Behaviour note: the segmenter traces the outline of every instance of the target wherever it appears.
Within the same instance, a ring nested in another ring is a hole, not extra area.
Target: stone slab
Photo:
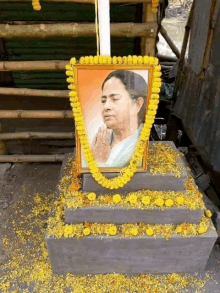
[[[65,208],[64,211],[65,219],[65,223],[81,223],[86,221],[90,222],[122,224],[123,223],[136,223],[141,222],[149,224],[165,224],[172,223],[175,225],[185,222],[197,224],[201,219],[204,212],[203,210],[191,210],[183,207],[179,207],[165,208],[164,211],[156,207],[152,210],[144,210],[136,208],[132,208],[128,210],[124,207],[117,207],[112,208],[106,207],[87,207],[83,208],[71,209]]]
[[[56,239],[46,237],[46,241],[53,271],[58,274],[63,274],[70,273],[78,275],[116,273],[122,273],[134,275],[141,273],[190,273],[204,270],[210,254],[217,237],[217,235],[212,224],[208,231],[205,235],[200,235],[184,238],[178,235],[173,235],[168,241],[161,237],[154,238],[149,236],[128,238],[121,238],[117,236],[107,237],[86,237],[79,240],[75,238],[66,238]]]
[[[165,175],[159,174],[152,175],[149,171],[143,172],[139,172],[135,173],[130,182],[127,183],[124,187],[114,190],[107,189],[99,185],[94,179],[90,173],[83,174],[82,185],[82,191],[93,191],[97,194],[106,194],[118,192],[121,194],[138,190],[145,189],[164,191],[172,190],[173,191],[184,191],[184,185],[188,174],[184,163],[181,157],[179,156],[180,167],[182,171],[182,174],[180,178],[173,177],[173,174],[169,173]],[[172,141],[164,141],[160,143],[167,144],[178,152],[179,152]],[[118,173],[108,173],[104,172],[103,175],[109,178],[112,178],[118,176]],[[149,149],[156,142],[150,140],[149,145]]]

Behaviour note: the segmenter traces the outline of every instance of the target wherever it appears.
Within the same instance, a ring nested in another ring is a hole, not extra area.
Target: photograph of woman
[[[144,121],[147,96],[147,82],[141,75],[135,72],[127,70],[119,70],[110,72],[101,84],[101,95],[99,100],[102,120],[103,122],[96,131],[95,135],[92,141],[91,146],[96,162],[99,167],[106,167],[119,168],[127,166],[135,150],[135,146],[138,140]],[[82,156],[82,167],[88,166]],[[140,166],[143,164],[140,161]]]

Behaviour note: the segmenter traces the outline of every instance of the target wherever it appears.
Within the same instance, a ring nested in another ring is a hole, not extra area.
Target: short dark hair
[[[110,79],[114,77],[118,79],[124,84],[125,88],[128,92],[132,100],[136,100],[140,97],[144,98],[144,103],[138,114],[139,125],[140,124],[144,122],[145,111],[145,107],[147,98],[147,84],[144,78],[140,75],[132,71],[124,70],[115,70],[117,71],[112,71],[105,79],[102,84],[101,88],[103,91],[103,88],[106,82]]]

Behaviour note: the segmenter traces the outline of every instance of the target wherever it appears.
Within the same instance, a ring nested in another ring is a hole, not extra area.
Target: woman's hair
[[[139,125],[144,122],[145,111],[145,107],[147,98],[147,84],[144,78],[140,75],[131,71],[123,70],[118,70],[116,71],[112,71],[106,78],[102,84],[101,88],[103,91],[103,88],[106,82],[110,79],[114,77],[118,79],[124,84],[125,88],[128,92],[132,100],[136,102],[136,100],[140,97],[144,98],[144,102],[138,114],[138,121]]]

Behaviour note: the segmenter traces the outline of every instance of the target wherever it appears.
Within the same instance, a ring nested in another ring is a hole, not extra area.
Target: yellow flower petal
[[[96,198],[96,194],[93,192],[92,192],[88,194],[88,198],[90,201],[94,201]]]
[[[116,235],[117,231],[117,227],[115,226],[111,226],[109,229],[109,234],[112,235]]]
[[[212,216],[212,212],[209,210],[205,210],[205,215],[209,218],[213,217]]]
[[[155,200],[155,204],[160,207],[162,207],[164,204],[164,200],[161,198],[159,198]]]
[[[130,231],[130,233],[134,236],[138,235],[138,231],[137,228],[131,228]]]
[[[149,205],[150,203],[150,197],[148,196],[144,196],[142,199],[142,203],[146,205]]]
[[[86,236],[89,235],[91,231],[90,232],[90,228],[86,228],[83,230],[83,234]]]
[[[150,227],[146,229],[146,233],[148,236],[152,236],[154,233],[153,229]]]
[[[168,207],[174,206],[173,205],[174,203],[172,199],[168,199],[165,201],[165,205]]]
[[[115,203],[119,203],[121,201],[121,197],[120,194],[116,194],[113,196],[113,200]]]

